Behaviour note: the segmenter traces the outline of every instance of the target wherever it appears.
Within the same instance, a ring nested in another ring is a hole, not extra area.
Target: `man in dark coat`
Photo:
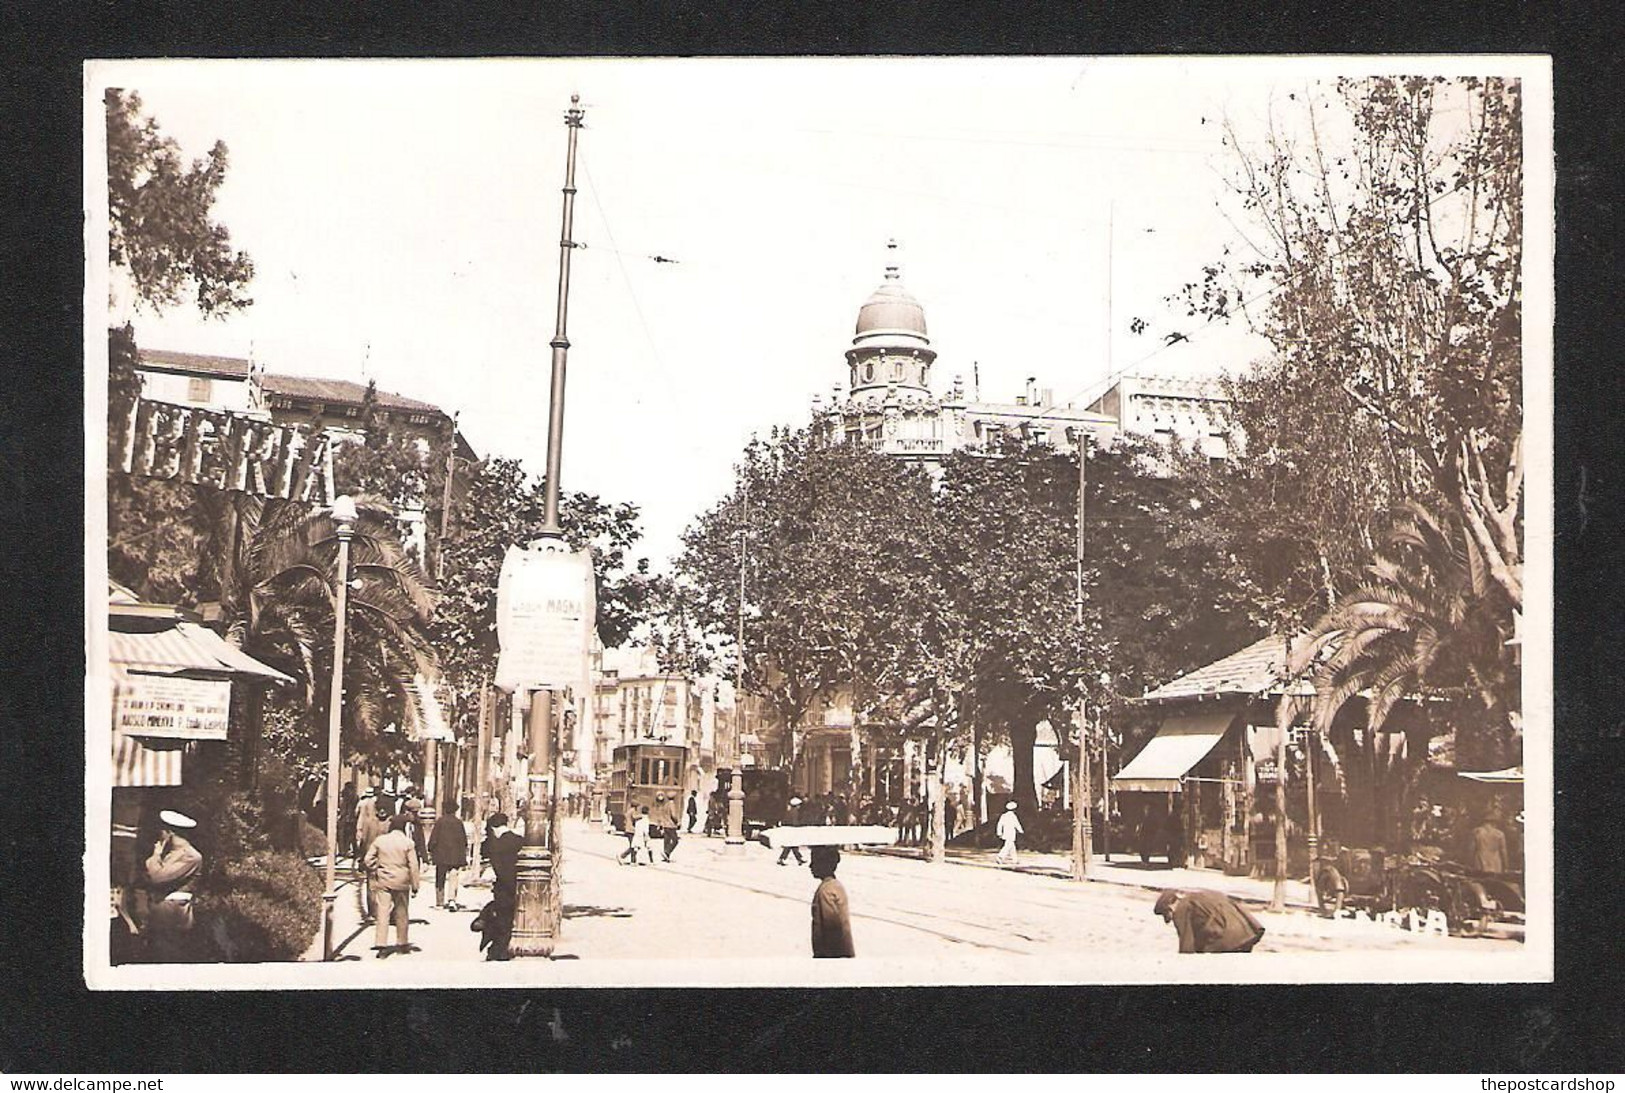
[[[697,790],[691,790],[686,803],[687,833],[693,834],[697,823],[699,814],[697,796]]]
[[[509,960],[509,949],[517,900],[517,859],[523,840],[508,827],[508,817],[499,811],[490,818],[492,834],[486,843],[486,851],[494,876],[491,900],[480,914],[480,921],[483,935],[481,947],[488,948],[487,959],[497,961]]]
[[[459,910],[458,896],[463,867],[468,863],[468,837],[455,802],[448,801],[441,816],[434,823],[428,842],[429,855],[435,867],[436,906],[453,911]]]
[[[834,877],[841,857],[838,847],[821,845],[811,847],[810,873],[821,879],[811,903],[811,943],[813,958],[850,958],[855,956],[848,901],[844,886]]]
[[[1170,889],[1159,894],[1153,912],[1173,924],[1178,932],[1180,953],[1250,953],[1265,932],[1265,928],[1242,906],[1229,896],[1210,890],[1195,890],[1183,893]]]

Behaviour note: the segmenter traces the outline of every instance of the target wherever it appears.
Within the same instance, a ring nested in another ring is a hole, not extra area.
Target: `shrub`
[[[301,819],[299,836],[300,840],[299,852],[304,858],[325,857],[327,850],[327,840],[325,830]]]
[[[286,852],[260,851],[226,862],[197,902],[201,933],[212,942],[218,959],[230,962],[260,962],[297,960],[307,951],[321,924],[322,883],[315,871],[299,856]]]

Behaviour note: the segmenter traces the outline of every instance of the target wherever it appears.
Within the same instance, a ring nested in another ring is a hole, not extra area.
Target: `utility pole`
[[[1286,792],[1287,738],[1290,728],[1290,721],[1279,725],[1276,753],[1275,816],[1275,850],[1276,866],[1270,909],[1274,911],[1285,910],[1288,845],[1286,803]],[[1291,632],[1286,635],[1282,675],[1286,675],[1285,666],[1291,662]],[[1283,681],[1283,687],[1291,687],[1290,679]]]
[[[445,543],[449,528],[449,520],[452,504],[452,483],[455,470],[455,457],[458,415],[454,415],[452,419],[442,494],[442,510],[436,554],[435,571],[436,581],[444,578],[444,555]]]
[[[1107,321],[1107,340],[1106,353],[1107,373],[1110,378],[1113,371],[1115,334],[1113,296],[1114,266],[1114,235],[1115,201],[1113,198],[1108,207],[1108,245],[1106,299]]]
[[[510,952],[517,957],[551,956],[561,918],[555,821],[557,785],[553,774],[555,750],[555,704],[552,690],[531,690],[528,724],[529,760],[529,805],[524,846],[520,849],[517,869],[518,893]],[[552,353],[542,538],[562,539],[558,517],[567,353],[570,344],[566,332],[571,257],[576,151],[584,112],[579,106],[579,95],[571,95],[571,105],[565,115],[567,150],[560,245],[555,332],[550,342]]]
[[[1073,832],[1072,879],[1079,881],[1087,880],[1087,869],[1091,854],[1092,831],[1087,700],[1080,696],[1078,715],[1078,744],[1076,752],[1076,788],[1073,801]],[[1083,579],[1086,548],[1086,498],[1087,430],[1080,425],[1078,439],[1079,478],[1078,482],[1075,610],[1080,639],[1083,625]]]
[[[1319,819],[1316,804],[1315,769],[1315,753],[1318,748],[1319,736],[1312,724],[1305,731],[1304,737],[1305,759],[1307,824],[1306,837],[1311,893],[1318,903],[1318,884],[1316,864],[1319,846]]]
[[[489,678],[484,678],[481,683],[479,717],[476,736],[473,782],[474,809],[471,818],[474,830],[470,858],[473,879],[478,880],[481,874],[481,858],[484,823],[487,812],[487,790],[489,774],[489,759],[492,742],[492,725],[495,715]]]
[[[933,734],[928,742],[927,765],[927,789],[930,808],[931,841],[930,846],[930,861],[937,864],[946,863],[945,805],[943,783],[944,746],[946,723],[946,692],[939,690],[940,701],[937,706]]]
[[[742,492],[740,533],[739,592],[736,621],[736,648],[737,658],[734,689],[735,707],[731,773],[727,809],[725,836],[725,852],[736,855],[744,853],[743,823],[744,796],[742,770],[742,738],[744,730],[745,702],[743,683],[745,664],[745,637],[746,561],[749,494],[747,482]]]

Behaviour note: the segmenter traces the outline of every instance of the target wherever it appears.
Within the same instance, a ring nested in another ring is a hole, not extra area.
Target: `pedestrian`
[[[383,806],[370,789],[358,805],[355,850],[353,858],[358,909],[363,925],[371,924],[375,921],[378,901],[369,873],[362,865],[373,843],[385,832],[387,820]]]
[[[1178,932],[1180,953],[1249,953],[1264,935],[1265,929],[1245,908],[1229,896],[1211,890],[1177,891],[1169,888],[1160,894],[1154,906],[1154,913],[1173,924]]]
[[[660,812],[657,818],[663,851],[663,861],[670,862],[672,854],[680,840],[680,827],[681,821],[676,793],[669,795],[659,795],[658,799]]]
[[[785,814],[784,826],[799,826],[801,822],[802,799],[798,796],[792,796]],[[805,864],[805,860],[802,856],[799,846],[787,845],[782,848],[776,864],[784,867],[788,856],[794,855],[797,865]]]
[[[372,826],[370,817],[376,817],[378,803],[375,789],[369,788],[360,793],[353,807],[353,818],[351,826],[351,840],[348,846],[352,856],[358,864],[367,847],[361,845],[362,828]]]
[[[1469,858],[1469,863],[1474,870],[1483,873],[1499,874],[1507,871],[1507,842],[1505,834],[1495,822],[1501,818],[1499,812],[1493,809],[1486,813],[1481,823],[1472,831]]]
[[[148,959],[158,962],[186,962],[193,956],[190,935],[194,925],[192,901],[204,858],[186,836],[197,827],[196,821],[181,812],[164,810],[159,813],[160,829],[151,854],[145,862],[149,900],[146,928]]]
[[[509,950],[517,901],[517,861],[522,840],[509,826],[509,817],[499,810],[490,817],[491,833],[486,842],[486,850],[494,877],[491,900],[482,909],[471,928],[477,928],[482,934],[481,947],[489,961],[507,961],[510,957]]]
[[[653,865],[653,852],[650,839],[651,829],[650,808],[643,805],[634,823],[631,850],[633,864]],[[638,861],[640,853],[647,855],[647,861],[643,862]]]
[[[691,789],[686,805],[687,833],[693,834],[698,821],[699,811],[697,796],[697,790]]]
[[[426,860],[426,848],[422,822],[420,814],[424,803],[421,793],[416,787],[411,787],[401,802],[400,812],[396,814],[406,816],[408,820],[408,833],[412,840],[420,861]]]
[[[461,909],[457,901],[463,868],[469,861],[467,834],[459,817],[456,803],[448,800],[442,816],[437,819],[429,838],[429,849],[435,869],[436,906],[453,912]]]
[[[847,894],[843,885],[834,877],[841,857],[838,847],[829,844],[810,847],[810,872],[820,880],[811,903],[811,934],[812,954],[814,958],[850,958],[855,956]]]
[[[1017,836],[1024,833],[1017,811],[1017,802],[1011,801],[1006,804],[1004,813],[1000,818],[996,827],[996,833],[1001,842],[1001,847],[996,859],[999,864],[1016,864],[1017,858],[1016,842]]]
[[[382,957],[392,950],[386,944],[389,926],[393,920],[396,933],[395,951],[412,951],[409,942],[410,898],[418,892],[421,880],[420,860],[407,828],[411,822],[404,812],[390,818],[387,831],[373,843],[366,856],[365,865],[372,878],[378,909],[374,949],[377,956]]]
[[[944,833],[945,841],[952,839],[956,831],[957,809],[955,800],[953,796],[947,795],[944,800]]]
[[[350,850],[353,856],[353,846],[357,813],[357,801],[358,797],[355,785],[346,781],[341,788],[339,800],[337,842],[337,846],[342,850]]]

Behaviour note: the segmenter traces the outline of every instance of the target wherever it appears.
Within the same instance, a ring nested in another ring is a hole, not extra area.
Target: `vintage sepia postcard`
[[[1545,57],[1364,57],[95,61],[85,67],[87,589],[85,975],[95,989],[1530,981],[1552,979],[1552,85]]]

